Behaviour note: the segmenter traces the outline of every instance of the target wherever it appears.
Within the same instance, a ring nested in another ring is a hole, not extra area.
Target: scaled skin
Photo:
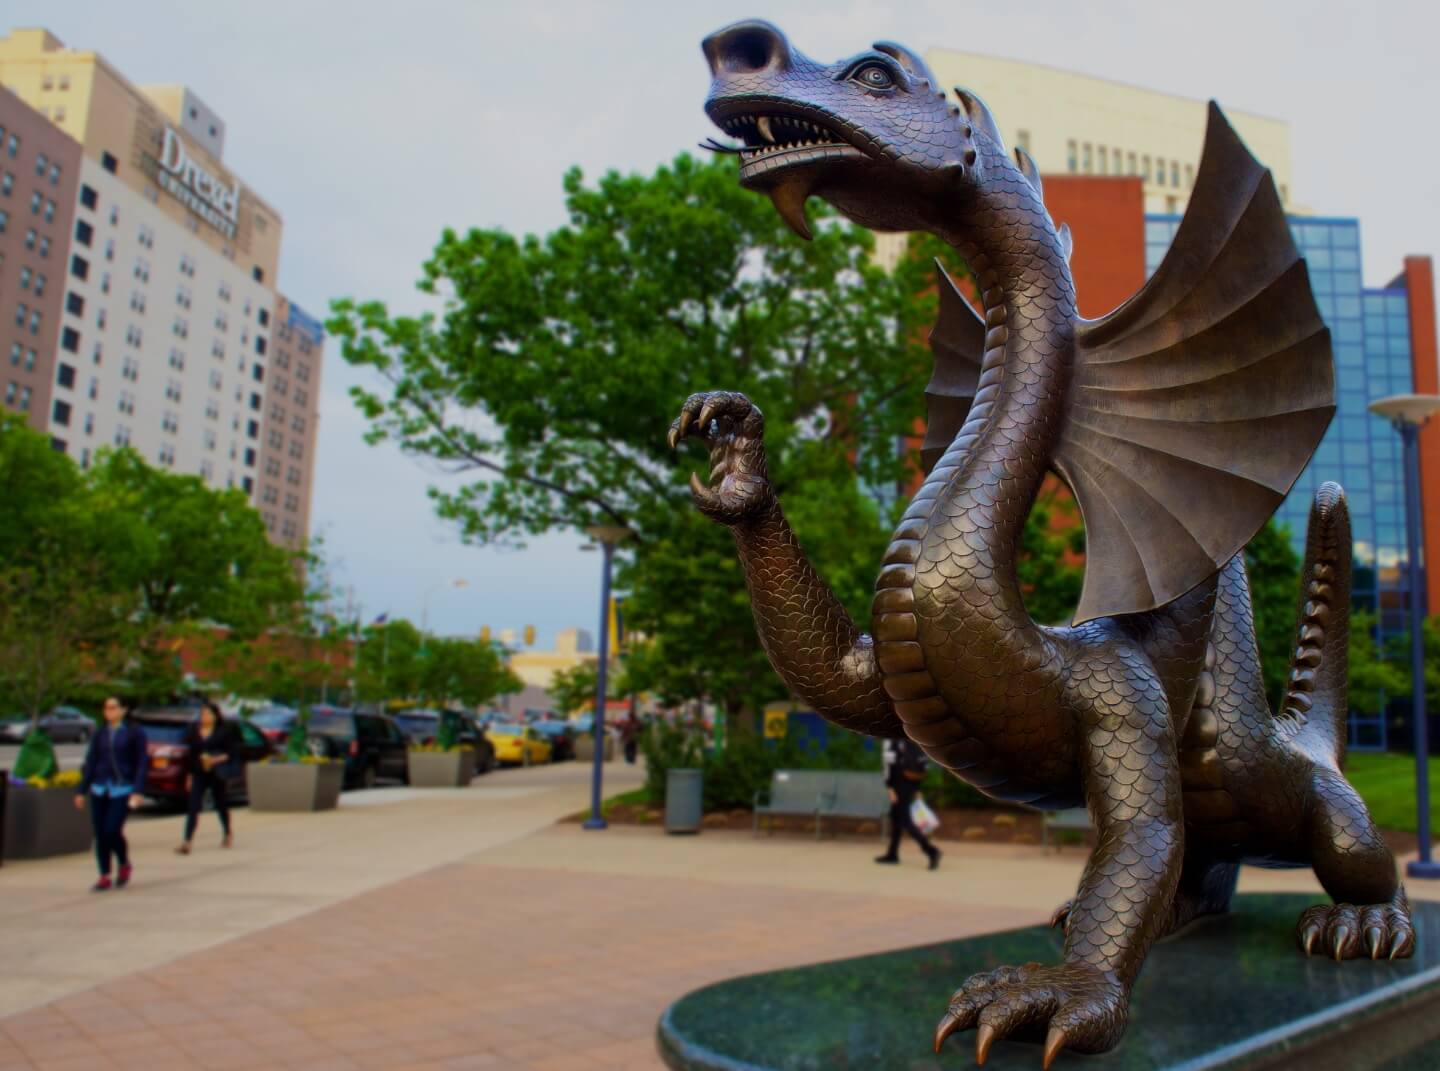
[[[952,244],[971,266],[982,294],[986,335],[978,387],[968,417],[908,508],[881,566],[870,634],[862,633],[804,557],[767,480],[762,414],[742,395],[718,390],[691,396],[670,431],[671,444],[697,437],[711,449],[712,485],[691,481],[697,507],[734,532],[762,644],[788,687],[836,725],[880,737],[905,732],[945,768],[993,797],[1047,807],[1087,804],[1099,838],[1074,899],[1055,914],[1066,935],[1063,963],[1004,968],[968,979],[950,999],[934,1041],[975,1026],[980,1062],[997,1036],[1045,1038],[1045,1067],[1061,1048],[1106,1051],[1124,1034],[1131,987],[1153,942],[1201,914],[1227,910],[1240,861],[1313,868],[1336,903],[1307,910],[1296,929],[1301,945],[1339,958],[1409,956],[1415,940],[1392,858],[1342,774],[1350,541],[1343,496],[1334,484],[1321,489],[1311,516],[1292,689],[1282,714],[1271,714],[1263,694],[1245,571],[1239,555],[1159,609],[1100,618],[1072,628],[1042,628],[1026,614],[1015,568],[1020,532],[1056,450],[1079,324],[1065,239],[1047,216],[1030,161],[1008,155],[982,102],[963,92],[951,107],[916,55],[888,43],[829,66],[810,61],[769,24],[750,21],[721,30],[703,44],[714,78],[706,108],[718,126],[745,141],[740,182],[767,194],[803,237],[805,197],[821,196],[858,224],[880,230],[928,230]]]

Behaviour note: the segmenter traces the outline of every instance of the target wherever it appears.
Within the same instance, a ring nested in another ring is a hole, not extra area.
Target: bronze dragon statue
[[[1062,1048],[1104,1052],[1124,1033],[1130,990],[1152,944],[1198,916],[1227,910],[1240,864],[1312,868],[1334,903],[1307,909],[1296,926],[1300,947],[1342,959],[1410,956],[1416,940],[1392,856],[1340,769],[1345,747],[1349,522],[1342,490],[1324,485],[1311,509],[1296,650],[1283,709],[1273,714],[1264,693],[1242,550],[1291,488],[1334,414],[1332,347],[1269,173],[1252,158],[1214,104],[1191,203],[1163,265],[1131,300],[1097,321],[1077,316],[1067,231],[1048,217],[1035,164],[1023,150],[1010,155],[985,104],[962,88],[950,104],[919,56],[888,41],[828,66],[804,57],[769,23],[743,22],[711,35],[702,46],[714,76],[705,111],[737,141],[741,185],[767,193],[793,229],[808,238],[804,201],[818,195],[858,224],[882,231],[930,231],[956,247],[976,279],[984,314],[976,315],[943,273],[923,457],[929,473],[894,533],[876,583],[871,634],[862,633],[808,562],[768,484],[761,412],[737,392],[694,394],[670,429],[670,444],[696,437],[711,448],[712,482],[691,479],[698,509],[734,532],[764,650],[790,689],[836,725],[875,736],[906,734],[947,770],[995,798],[1048,808],[1087,804],[1099,836],[1075,897],[1055,915],[1065,934],[1063,963],[1004,968],[970,977],[950,999],[933,1040],[976,1026],[980,1063],[997,1037],[1043,1037],[1045,1068]],[[1073,491],[1086,525],[1086,574],[1075,624],[1046,628],[1029,617],[1015,570],[1019,535],[1047,471],[1056,471]]]

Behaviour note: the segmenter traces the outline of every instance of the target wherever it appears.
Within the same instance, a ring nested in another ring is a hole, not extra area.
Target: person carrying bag
[[[901,833],[908,833],[927,856],[931,871],[938,867],[942,854],[929,840],[925,832],[917,822],[917,809],[932,831],[939,824],[933,813],[919,796],[920,785],[925,778],[928,765],[924,752],[909,738],[886,740],[884,747],[885,781],[890,801],[890,842],[888,850],[874,861],[883,864],[898,864]]]

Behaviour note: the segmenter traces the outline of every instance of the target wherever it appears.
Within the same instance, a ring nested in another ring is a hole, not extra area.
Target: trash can
[[[703,806],[703,771],[699,769],[684,769],[672,768],[667,771],[664,821],[666,833],[698,833],[701,829]]]

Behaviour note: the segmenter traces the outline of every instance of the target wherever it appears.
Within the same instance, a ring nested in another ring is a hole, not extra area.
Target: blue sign
[[[288,306],[288,326],[293,329],[304,333],[314,345],[322,345],[324,333],[322,323],[303,311],[297,304],[290,302]]]

